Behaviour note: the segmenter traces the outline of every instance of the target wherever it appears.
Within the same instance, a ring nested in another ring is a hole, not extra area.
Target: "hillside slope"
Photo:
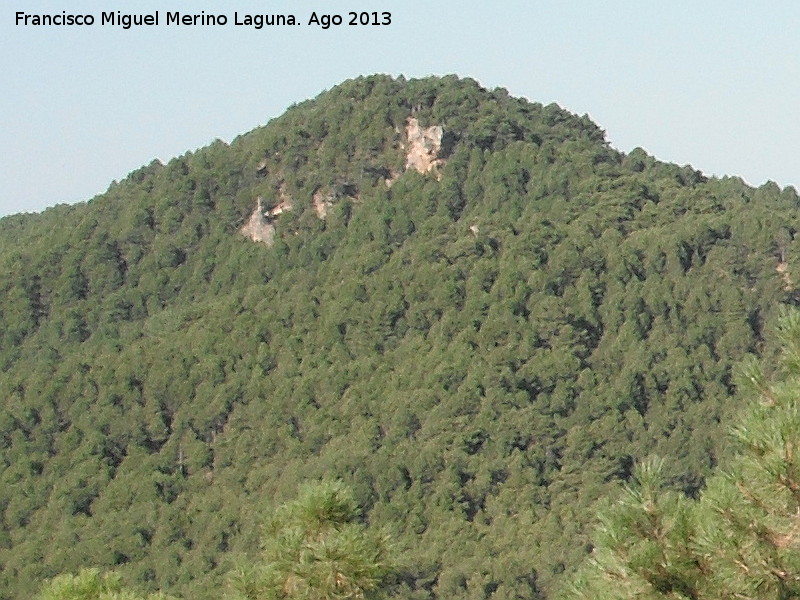
[[[597,125],[552,106],[542,106],[453,77],[408,81],[375,76],[346,82],[227,145],[221,142],[169,162],[142,167],[89,202],[0,220],[0,598],[26,598],[42,579],[86,565],[118,569],[131,585],[199,598],[218,596],[226,570],[255,551],[264,508],[293,496],[299,482],[323,476],[341,478],[354,489],[370,523],[390,525],[407,554],[410,572],[398,593],[408,598],[544,598],[584,555],[595,500],[630,474],[634,460],[652,453],[671,457],[668,478],[676,488],[694,495],[724,450],[722,420],[732,409],[731,366],[748,353],[769,354],[760,334],[782,303],[796,302],[798,195],[769,184],[755,190],[737,179],[707,179],[691,168],[659,163],[639,149],[626,156],[610,148]],[[240,232],[254,218],[266,231],[255,243]]]

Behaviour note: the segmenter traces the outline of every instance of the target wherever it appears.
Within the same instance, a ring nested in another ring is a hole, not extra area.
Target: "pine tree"
[[[43,585],[36,600],[169,600],[169,597],[159,594],[144,596],[135,593],[122,587],[121,579],[117,573],[102,573],[96,569],[85,569],[76,575],[66,574],[60,575],[49,581]]]
[[[729,598],[787,599],[800,597],[800,400],[800,311],[786,312],[779,321],[778,333],[783,347],[774,382],[769,383],[761,367],[752,360],[740,368],[739,390],[754,397],[733,433],[739,450],[727,469],[713,476],[697,501],[663,489],[660,478],[663,461],[652,458],[638,466],[632,483],[618,502],[601,512],[593,555],[566,592],[567,597],[601,599],[626,598],[707,600]]]
[[[233,583],[235,600],[360,600],[373,597],[384,588],[392,574],[396,572],[388,537],[382,533],[375,534],[359,521],[360,510],[349,488],[337,481],[308,484],[301,489],[297,499],[278,508],[267,522],[263,550],[263,564],[254,568],[239,570]]]

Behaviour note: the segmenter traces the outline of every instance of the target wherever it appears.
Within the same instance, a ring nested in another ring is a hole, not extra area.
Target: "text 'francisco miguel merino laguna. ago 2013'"
[[[265,26],[306,25],[318,26],[326,29],[332,25],[391,25],[391,12],[349,12],[347,16],[311,13],[308,19],[301,20],[293,14],[247,14],[235,12],[231,20],[227,14],[212,14],[203,12],[191,14],[174,11],[165,11],[165,18],[157,11],[145,14],[128,14],[117,11],[100,12],[99,17],[93,14],[77,14],[64,12],[51,14],[32,14],[17,10],[15,17],[17,26],[116,26],[126,29],[143,26],[158,26],[162,24],[169,26],[225,26],[230,24],[261,29]]]

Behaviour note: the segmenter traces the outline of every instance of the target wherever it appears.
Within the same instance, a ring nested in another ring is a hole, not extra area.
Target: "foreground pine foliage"
[[[84,569],[76,575],[66,574],[60,575],[44,584],[36,600],[172,600],[167,596],[161,594],[139,595],[124,588],[118,574],[112,573],[102,573],[96,569]]]
[[[255,567],[239,570],[233,580],[234,594],[231,600],[361,600],[374,597],[397,570],[388,537],[382,533],[372,533],[359,521],[360,511],[351,491],[339,481],[304,485],[297,499],[281,506],[267,522],[263,545],[262,563]]]
[[[677,599],[708,600],[728,598],[788,599],[800,597],[800,417],[800,312],[792,311],[782,316],[778,330],[783,349],[774,383],[769,383],[758,364],[752,360],[741,369],[740,387],[756,397],[733,432],[739,450],[728,468],[711,478],[697,501],[663,489],[663,461],[652,459],[641,464],[622,498],[602,513],[591,560],[572,586],[570,596],[588,599]]]

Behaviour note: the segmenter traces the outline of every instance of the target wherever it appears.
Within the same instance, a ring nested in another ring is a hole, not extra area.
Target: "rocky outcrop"
[[[397,180],[400,176],[400,173],[392,169],[390,169],[388,173],[388,177],[384,178],[384,182],[387,188],[391,188],[392,186]]]
[[[777,273],[781,276],[784,283],[784,290],[791,291],[795,288],[792,280],[788,271],[788,263],[784,261],[785,262],[779,262],[776,268]]]
[[[317,190],[313,195],[312,200],[313,206],[318,217],[319,218],[324,220],[327,215],[328,211],[333,205],[334,196],[326,194],[321,190]]]
[[[439,156],[442,148],[443,130],[442,126],[421,127],[416,118],[410,117],[407,121],[406,130],[407,142],[406,153],[407,151],[406,170],[414,169],[423,174],[429,172],[444,162]]]
[[[444,133],[443,127],[438,125],[423,128],[415,117],[409,117],[406,122],[406,144],[399,144],[406,152],[406,170],[413,169],[423,174],[429,173],[444,163],[442,148]],[[278,203],[265,210],[262,197],[257,197],[257,205],[246,224],[239,231],[253,241],[263,243],[269,246],[273,245],[275,233],[275,217],[293,208],[294,201],[287,193],[282,181],[277,187]],[[332,185],[317,189],[312,196],[312,205],[318,218],[325,219],[336,202],[342,198],[358,199],[358,190],[352,182],[340,181]],[[401,174],[395,170],[385,167],[380,172],[387,187],[391,187]],[[256,170],[259,175],[267,175],[267,160],[262,160],[257,166]]]
[[[256,208],[245,225],[240,229],[240,233],[255,242],[261,242],[268,246],[272,246],[274,242],[275,230],[275,226],[271,220],[264,214],[262,203],[262,198],[258,196]]]
[[[359,194],[358,187],[353,183],[342,179],[329,186],[318,188],[312,196],[312,204],[317,215],[321,219],[325,219],[331,209],[336,203],[345,198],[358,202],[359,200]]]
[[[293,208],[293,202],[291,197],[286,192],[285,184],[282,182],[278,189],[278,194],[279,200],[278,204],[269,209],[266,213],[270,216],[276,216]]]

